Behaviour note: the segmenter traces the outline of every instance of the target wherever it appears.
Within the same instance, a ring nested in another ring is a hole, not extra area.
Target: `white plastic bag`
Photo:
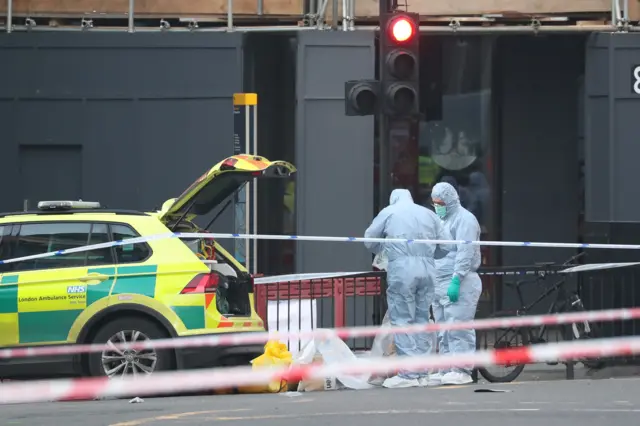
[[[384,251],[382,251],[375,256],[373,261],[372,266],[380,270],[386,271],[388,266],[388,259]]]
[[[298,353],[294,355],[292,364],[303,365],[307,365],[312,363],[317,352],[314,340],[310,340]]]
[[[394,347],[394,335],[390,333],[388,334],[378,334],[374,339],[370,353],[372,357],[376,357],[391,356],[395,352]],[[391,325],[388,312],[388,310],[383,319],[380,329],[389,329]]]
[[[336,336],[316,339],[315,346],[322,357],[325,364],[342,364],[346,362],[357,362],[358,358],[354,355],[345,342]],[[373,387],[368,382],[370,375],[349,375],[341,374],[336,377],[337,381],[347,388],[358,390],[363,389],[369,389]]]

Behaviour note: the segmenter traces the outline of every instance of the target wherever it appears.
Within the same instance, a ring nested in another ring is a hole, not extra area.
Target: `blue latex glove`
[[[447,295],[452,303],[453,303],[457,302],[459,298],[460,288],[460,278],[456,275],[454,275],[449,286],[447,291]]]

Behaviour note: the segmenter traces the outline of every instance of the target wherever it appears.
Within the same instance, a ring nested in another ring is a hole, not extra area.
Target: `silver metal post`
[[[258,179],[253,179],[252,207],[253,213],[253,225],[252,232],[258,235]],[[254,155],[258,155],[258,103],[253,108],[253,147],[252,151]],[[253,263],[252,274],[258,274],[258,240],[254,238],[252,248],[252,257]]]
[[[347,31],[348,27],[348,4],[349,0],[342,0],[342,27],[343,31]]]
[[[349,22],[349,30],[353,31],[355,28],[356,2],[356,0],[349,0],[350,7],[349,10],[349,14],[348,14],[350,19]]]
[[[624,0],[623,4],[622,17],[624,19],[625,23],[628,23],[629,19],[629,2],[628,0]]]
[[[257,7],[257,15],[262,16],[264,13],[264,0],[258,0]]]
[[[134,12],[135,0],[129,0],[128,30],[129,33],[133,33],[135,31],[134,24]]]
[[[227,30],[229,31],[233,31],[233,0],[228,0],[227,20]]]
[[[250,111],[254,107],[246,104],[240,107],[244,109],[245,119],[245,127],[244,131],[245,135],[244,137],[245,141],[244,153],[251,156],[251,143],[250,138],[251,134]],[[250,212],[249,211],[251,196],[250,191],[254,183],[250,181],[243,190],[244,194],[244,217],[245,221],[244,228],[252,233]],[[244,242],[245,254],[244,253],[245,261],[245,266],[251,274],[251,252],[250,250],[251,240],[247,240]]]
[[[7,33],[11,33],[13,24],[12,23],[13,13],[12,9],[13,3],[12,5],[12,0],[7,0],[7,12],[6,31]]]
[[[331,24],[332,29],[337,30],[338,28],[338,0],[332,0],[332,26]]]
[[[317,11],[316,0],[310,0],[309,3],[309,15],[312,16],[316,15],[317,13]]]
[[[317,16],[316,27],[319,29],[324,27],[325,20],[326,10],[328,4],[328,0],[319,0]]]

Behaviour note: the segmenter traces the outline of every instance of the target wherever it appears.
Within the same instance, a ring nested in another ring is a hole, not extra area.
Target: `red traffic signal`
[[[379,54],[380,66],[380,105],[379,109],[384,114],[389,116],[404,117],[416,116],[419,112],[420,75],[419,71],[420,47],[420,17],[418,13],[404,12],[392,12],[380,16],[380,50]]]
[[[390,36],[391,40],[397,43],[405,43],[411,41],[417,32],[418,29],[415,27],[415,23],[410,19],[408,17],[400,15],[390,20],[388,26],[389,38]]]

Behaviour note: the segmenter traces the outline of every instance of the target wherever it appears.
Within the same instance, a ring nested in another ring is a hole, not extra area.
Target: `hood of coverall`
[[[446,175],[448,176],[443,176],[440,181],[441,182],[449,183],[449,184],[453,186],[456,191],[458,191],[458,185],[457,180],[452,176],[450,176]]]
[[[413,203],[413,200],[410,191],[405,189],[396,189],[394,190],[393,190],[390,196],[390,205],[397,204],[395,203],[409,202]]]
[[[440,182],[435,185],[432,190],[431,197],[432,199],[437,198],[441,199],[445,204],[447,211],[445,219],[449,217],[459,209],[460,205],[460,201],[459,196],[457,192],[453,186],[448,183],[444,182]]]

